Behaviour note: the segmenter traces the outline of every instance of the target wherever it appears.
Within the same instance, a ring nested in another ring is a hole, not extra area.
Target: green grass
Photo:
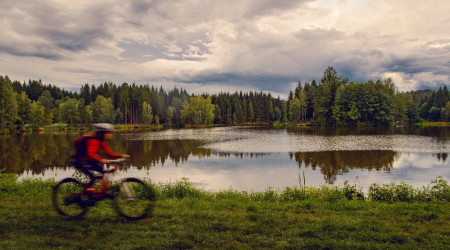
[[[211,193],[197,189],[186,179],[177,182],[152,185],[157,191],[158,200],[151,218],[135,222],[131,222],[121,219],[114,211],[110,201],[102,201],[92,208],[83,219],[67,219],[57,214],[51,204],[50,193],[56,182],[27,179],[18,182],[16,175],[0,174],[0,249],[57,248],[105,248],[109,249],[164,248],[258,248],[347,248],[369,248],[446,249],[450,243],[450,209],[448,197],[449,190],[446,181],[441,178],[436,179],[427,188],[415,189],[404,184],[376,186],[365,195],[352,186],[338,187],[303,188],[293,187],[281,191],[269,190],[257,193],[228,190]],[[411,194],[405,196],[400,195],[408,192]],[[424,197],[422,192],[429,192]]]

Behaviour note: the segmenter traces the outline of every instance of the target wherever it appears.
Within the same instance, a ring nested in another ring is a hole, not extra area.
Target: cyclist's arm
[[[111,158],[117,158],[124,157],[123,155],[117,154],[113,152],[112,151],[109,146],[109,144],[105,141],[103,141],[102,144],[102,148],[106,155]]]

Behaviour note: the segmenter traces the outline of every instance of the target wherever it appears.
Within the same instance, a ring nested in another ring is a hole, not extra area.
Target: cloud
[[[45,82],[56,82],[62,86],[80,86],[85,83],[98,84],[106,81],[165,84],[170,87],[174,83],[195,89],[200,86],[213,92],[232,86],[287,95],[297,81],[319,80],[327,67],[332,66],[341,74],[354,81],[363,81],[392,77],[399,91],[438,86],[449,82],[450,50],[450,21],[448,15],[450,4],[443,0],[436,0],[432,3],[420,1],[409,1],[305,0],[301,1],[237,0],[223,1],[189,0],[173,1],[169,0],[137,1],[100,0],[96,1],[4,0],[0,4],[3,13],[0,19],[0,68],[13,79],[26,79],[37,76]]]

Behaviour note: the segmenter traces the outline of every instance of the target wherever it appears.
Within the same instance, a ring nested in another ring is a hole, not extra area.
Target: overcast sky
[[[335,67],[339,75],[343,75],[354,81],[362,81],[392,78],[400,91],[435,87],[450,83],[450,1],[444,0],[268,0],[152,0],[133,1],[113,0],[0,0],[0,75],[7,75],[13,80],[25,81],[42,79],[44,84],[50,83],[66,89],[77,90],[85,83],[98,84],[109,81],[118,85],[124,82],[162,86],[167,90],[175,86],[185,88],[191,93],[209,93],[243,91],[268,91],[283,98],[301,81],[320,80],[327,66]]]

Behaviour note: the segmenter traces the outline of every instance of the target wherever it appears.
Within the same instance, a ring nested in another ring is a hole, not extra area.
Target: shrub
[[[360,200],[364,200],[364,194],[362,190],[356,188],[356,185],[352,185],[354,186],[349,185],[347,181],[345,181],[344,186],[342,190],[344,194],[345,197],[349,200],[357,199]]]
[[[406,184],[402,182],[399,184],[385,184],[381,186],[377,184],[373,184],[369,189],[369,193],[368,195],[371,200],[388,202],[403,201],[409,202],[410,201],[429,201],[433,200],[450,201],[450,187],[444,179],[440,176],[431,182],[431,186],[429,185],[426,187],[418,188],[414,188],[410,185]]]
[[[249,197],[247,192],[245,191],[240,191],[242,192],[231,190],[225,190],[217,192],[214,193],[213,196],[215,199],[222,200],[238,200],[245,201],[249,200]]]
[[[277,201],[279,197],[278,193],[271,188],[270,188],[264,192],[251,193],[250,195],[250,199],[254,201]]]
[[[402,182],[399,184],[394,186],[394,195],[395,195],[394,199],[397,201],[412,201],[415,197],[415,191],[411,185],[407,185],[406,183]]]
[[[283,191],[280,196],[280,200],[283,201],[290,201],[288,202],[296,201],[300,201],[305,200],[307,196],[306,192],[304,188],[300,188],[294,187],[295,188],[286,187]]]
[[[345,195],[343,189],[333,186],[321,186],[319,190],[319,199],[329,202],[337,201],[338,200],[345,199]]]
[[[187,197],[194,198],[202,196],[202,192],[194,187],[193,186],[191,182],[189,182],[187,178],[182,178],[181,181],[176,181],[178,182],[172,183],[170,182],[165,184],[161,184],[161,187],[160,187],[162,195],[168,198],[177,198],[179,199]]]
[[[448,181],[444,180],[442,176],[440,176],[431,182],[432,185],[430,189],[430,196],[437,200],[448,201],[450,201],[450,187],[447,182]]]
[[[369,187],[369,195],[368,193],[369,198],[375,201],[380,201],[391,202],[393,201],[394,193],[392,187],[395,184],[389,184],[391,185],[385,184],[382,186],[377,185],[379,184],[373,184],[373,185]]]

